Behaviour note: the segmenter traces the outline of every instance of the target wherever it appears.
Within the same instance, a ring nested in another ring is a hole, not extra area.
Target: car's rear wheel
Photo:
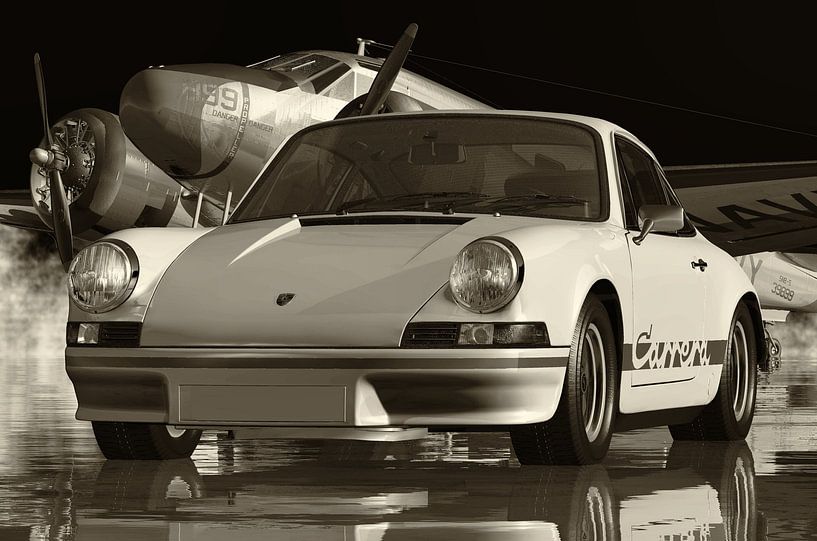
[[[618,366],[614,334],[607,310],[595,296],[590,295],[582,307],[573,339],[560,402],[552,419],[539,423],[511,427],[510,434],[517,457],[522,464],[588,464],[600,461],[606,455],[612,435],[618,392]]]
[[[741,303],[737,308],[732,319],[719,387],[716,396],[692,422],[684,424],[668,426],[675,440],[727,441],[743,440],[748,433],[754,416],[757,378],[757,350],[755,332],[751,316],[747,307]]]
[[[112,422],[92,422],[96,442],[104,456],[109,459],[156,460],[187,458],[193,453],[201,437],[201,430],[179,429],[169,425],[159,424]]]

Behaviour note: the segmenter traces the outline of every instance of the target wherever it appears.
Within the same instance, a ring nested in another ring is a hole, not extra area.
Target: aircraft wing
[[[30,192],[26,190],[12,190],[10,191],[0,191],[0,224],[31,230],[50,232],[49,227],[45,225],[38,215],[34,208]]]
[[[692,221],[709,240],[734,256],[771,251],[807,253],[817,253],[817,161],[796,162],[669,167],[665,169],[668,179]]]

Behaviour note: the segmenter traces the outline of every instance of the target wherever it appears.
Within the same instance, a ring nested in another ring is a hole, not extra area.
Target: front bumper
[[[76,392],[78,403],[77,418],[84,420],[163,423],[184,426],[221,427],[256,426],[334,426],[338,427],[512,425],[544,421],[553,416],[560,398],[569,348],[504,349],[291,349],[215,348],[121,348],[67,347],[66,368]]]

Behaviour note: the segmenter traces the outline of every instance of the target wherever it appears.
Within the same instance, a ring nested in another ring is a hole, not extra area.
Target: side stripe
[[[622,368],[625,371],[691,367],[696,366],[723,365],[725,359],[727,344],[727,340],[716,340],[702,341],[660,342],[650,342],[639,344],[634,348],[632,344],[624,344]]]

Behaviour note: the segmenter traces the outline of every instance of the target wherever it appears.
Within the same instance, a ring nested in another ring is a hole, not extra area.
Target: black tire
[[[586,300],[580,312],[573,338],[560,402],[554,415],[550,420],[538,423],[510,427],[510,434],[514,450],[520,463],[540,465],[555,464],[592,464],[602,460],[609,448],[618,401],[619,374],[614,332],[606,308],[592,293]],[[605,378],[598,397],[603,410],[586,423],[583,402],[590,389],[586,373],[589,361],[598,357],[599,352],[603,353],[601,361],[605,369],[599,371]],[[587,423],[595,425],[594,430],[585,429]],[[595,340],[596,347],[591,346]]]
[[[179,435],[175,437],[170,434],[166,425],[158,424],[114,422],[92,422],[93,428],[98,446],[105,457],[114,460],[161,460],[185,458],[189,458],[195,449],[201,437],[201,430],[185,430]]]
[[[747,307],[742,302],[737,308],[731,322],[730,329],[719,387],[715,397],[691,423],[668,426],[674,440],[721,441],[736,441],[743,440],[749,432],[754,415],[757,380],[757,363],[758,359],[755,332],[751,315]]]

